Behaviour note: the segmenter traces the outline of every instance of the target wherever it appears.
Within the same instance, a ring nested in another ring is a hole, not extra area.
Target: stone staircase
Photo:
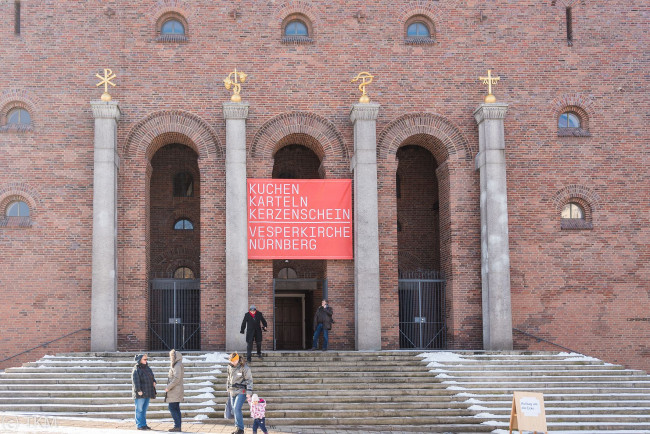
[[[644,372],[627,369],[575,354],[549,353],[460,351],[426,353],[402,351],[367,352],[270,352],[262,361],[256,358],[251,362],[256,393],[267,400],[267,425],[286,431],[320,430],[325,433],[337,430],[469,433],[507,431],[513,390],[544,392],[549,431],[620,432],[650,433],[650,378]],[[132,419],[133,415],[130,380],[134,353],[73,353],[46,357],[18,368],[10,368],[0,375],[0,411],[94,418]],[[184,353],[186,402],[180,406],[185,420],[194,419],[208,423],[231,424],[222,418],[225,399],[226,357],[224,353]],[[150,364],[158,380],[159,398],[151,401],[148,413],[150,419],[170,417],[162,398],[168,367],[167,353],[149,353]]]

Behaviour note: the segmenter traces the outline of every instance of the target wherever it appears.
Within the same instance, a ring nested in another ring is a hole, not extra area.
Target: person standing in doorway
[[[324,299],[317,311],[314,317],[314,330],[313,344],[311,350],[316,350],[318,347],[319,336],[322,330],[323,336],[323,341],[322,350],[326,351],[328,347],[328,334],[332,324],[334,321],[332,317],[333,313],[332,308],[328,305],[328,301]]]
[[[148,430],[152,429],[146,424],[146,414],[150,399],[156,398],[156,381],[153,373],[148,364],[148,354],[140,354],[135,356],[136,365],[132,369],[132,396],[135,402],[135,421],[138,430]]]
[[[244,316],[241,326],[240,334],[244,334],[246,328],[247,356],[247,362],[251,362],[253,342],[254,340],[256,342],[257,350],[257,355],[263,360],[261,347],[262,339],[262,331],[267,329],[267,323],[262,313],[256,310],[255,305],[251,305],[248,312]]]
[[[165,391],[165,400],[168,404],[168,407],[174,421],[174,427],[168,430],[170,432],[181,432],[181,426],[182,418],[179,404],[184,401],[184,367],[182,361],[182,354],[172,349],[169,354],[170,358],[170,367],[168,375],[168,382]]]
[[[231,434],[244,434],[244,427],[242,407],[245,401],[253,395],[253,380],[252,373],[250,368],[237,353],[232,353],[229,357],[228,373],[227,378],[227,389],[231,403],[235,419],[236,430]]]

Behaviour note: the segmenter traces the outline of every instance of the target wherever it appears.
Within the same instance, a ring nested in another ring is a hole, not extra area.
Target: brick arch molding
[[[562,208],[573,198],[581,199],[588,206],[589,210],[585,210],[592,212],[597,209],[600,201],[599,195],[588,187],[583,185],[573,184],[574,185],[569,185],[559,190],[553,195],[551,199],[557,211],[561,212]]]
[[[333,123],[324,118],[312,113],[292,112],[276,116],[262,125],[255,135],[250,148],[250,158],[272,159],[278,148],[277,144],[282,142],[284,137],[292,135],[303,134],[311,137],[317,141],[321,148],[310,146],[322,162],[326,159],[342,159],[349,161],[348,150],[344,143],[343,137]]]
[[[164,145],[175,142],[184,144],[194,149],[201,159],[216,156],[223,157],[223,149],[215,132],[210,125],[198,116],[188,112],[179,110],[172,111],[161,111],[152,113],[132,127],[127,136],[123,150],[123,156],[150,160],[157,150]],[[161,137],[166,139],[160,141]]]
[[[439,115],[428,113],[413,113],[404,115],[390,122],[381,132],[378,137],[377,155],[378,160],[395,159],[397,150],[409,137],[420,135],[428,135],[433,137],[443,145],[447,158],[456,155],[461,159],[471,161],[477,150],[473,148],[457,127],[447,119]],[[429,149],[433,155],[440,155],[437,149]],[[441,164],[444,160],[437,162]]]

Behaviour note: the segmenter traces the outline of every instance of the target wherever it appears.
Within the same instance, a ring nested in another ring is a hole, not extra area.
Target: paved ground
[[[5,434],[15,433],[28,434],[34,433],[93,434],[109,433],[116,434],[132,433],[137,431],[133,421],[107,420],[97,420],[81,418],[74,418],[50,417],[37,415],[33,416],[26,416],[0,413],[0,433]],[[331,428],[323,429],[319,428],[281,427],[275,427],[267,425],[270,434],[344,434],[379,433],[379,431],[358,431],[338,430]],[[233,423],[217,423],[187,422],[183,421],[183,432],[197,433],[231,434],[234,430]],[[165,432],[173,426],[173,422],[149,420],[148,423],[152,430],[147,432]],[[245,428],[245,434],[251,434],[252,430],[250,425]],[[399,432],[391,431],[383,431],[382,434],[399,434]]]

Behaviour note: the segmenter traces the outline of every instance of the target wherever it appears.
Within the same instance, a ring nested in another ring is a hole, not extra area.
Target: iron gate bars
[[[150,319],[150,350],[200,350],[200,279],[152,279],[150,283],[150,307],[149,311]]]
[[[446,349],[445,280],[440,278],[428,279],[406,278],[398,280],[400,348],[435,349]]]

